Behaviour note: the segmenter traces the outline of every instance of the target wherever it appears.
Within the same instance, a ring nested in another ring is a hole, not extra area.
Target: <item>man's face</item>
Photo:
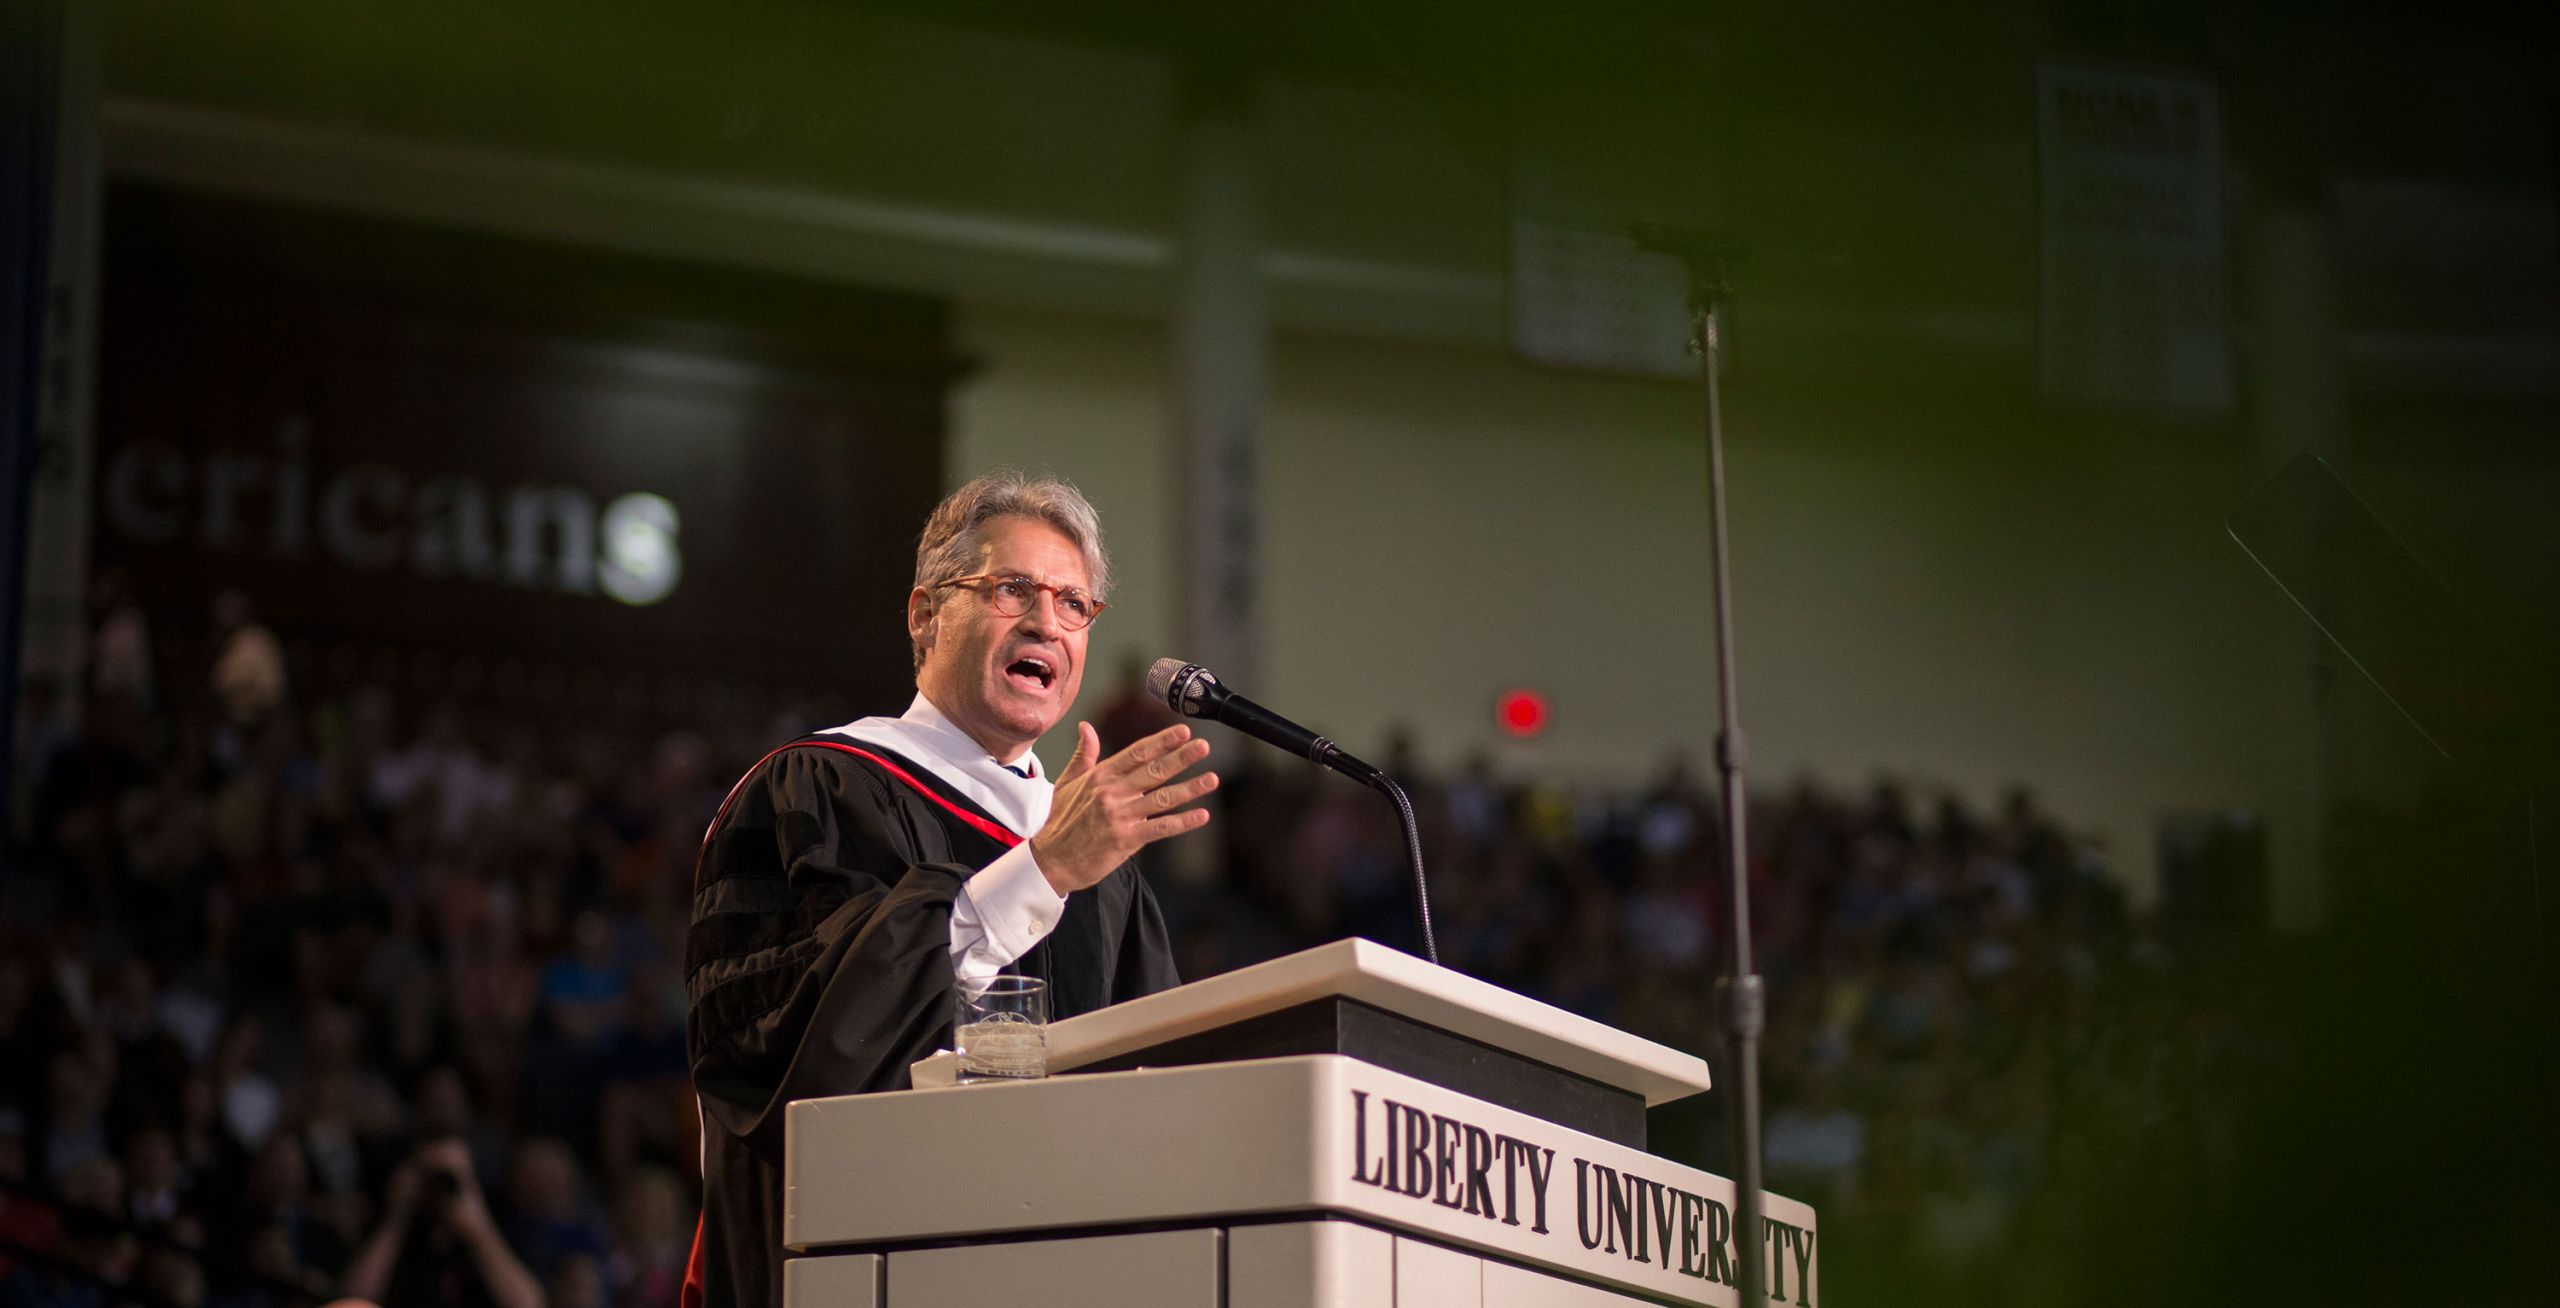
[[[992,608],[984,583],[911,592],[908,613],[910,633],[925,649],[917,685],[931,701],[995,758],[1011,763],[1063,718],[1078,694],[1090,628],[1068,631],[1059,623],[1054,597],[1045,591],[1022,617],[1003,617]],[[983,524],[977,534],[979,557],[967,574],[1017,575],[1054,586],[1091,589],[1082,553],[1064,533],[1036,519],[1005,515]]]

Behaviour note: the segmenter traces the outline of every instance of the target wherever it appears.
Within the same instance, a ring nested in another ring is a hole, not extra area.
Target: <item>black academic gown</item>
[[[951,904],[966,878],[1018,842],[993,816],[915,761],[868,742],[811,736],[778,750],[750,770],[716,816],[697,863],[686,953],[689,1064],[704,1116],[704,1210],[686,1285],[686,1303],[767,1308],[781,1304],[782,1135],[786,1104],[800,1098],[909,1088],[908,1065],[952,1043],[953,1011]],[[1049,979],[1053,1021],[1177,985],[1161,909],[1133,865],[1122,865],[1098,885],[1070,896],[1060,926],[1010,970]],[[868,1178],[880,1185],[932,1185],[931,1176]]]

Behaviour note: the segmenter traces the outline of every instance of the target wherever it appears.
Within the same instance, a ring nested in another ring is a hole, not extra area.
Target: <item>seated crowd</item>
[[[0,919],[0,1305],[285,1303],[673,1305],[693,1230],[696,1120],[686,1075],[681,959],[691,862],[709,814],[745,764],[819,714],[643,731],[598,714],[550,731],[457,701],[405,705],[380,688],[296,703],[272,674],[248,695],[155,710],[130,687],[92,688],[76,728],[41,710],[21,713],[11,864]],[[2230,1004],[2193,1004],[2200,982],[2153,939],[2095,857],[2019,791],[1988,816],[1885,783],[1854,799],[1807,783],[1757,801],[1751,817],[1755,946],[1771,987],[1766,1148],[1771,1186],[1821,1206],[1835,1288],[1857,1258],[1961,1281],[1991,1252],[2084,1213],[2055,1178],[2070,1156],[2150,1123],[2236,1050]],[[1485,759],[1437,777],[1399,745],[1390,761],[1420,809],[1444,963],[1523,993],[1717,1059],[1712,980],[1724,931],[1713,795],[1677,765],[1640,791],[1506,779]],[[1412,948],[1410,892],[1393,815],[1371,795],[1280,759],[1231,756],[1211,836],[1147,852],[1189,978],[1352,933]],[[1656,1151],[1722,1171],[1726,1138],[1712,1104],[1656,1115]],[[1104,713],[1105,737],[1146,730],[1150,716],[1127,695]]]

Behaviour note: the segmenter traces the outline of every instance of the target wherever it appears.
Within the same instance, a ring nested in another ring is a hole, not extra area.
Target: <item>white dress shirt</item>
[[[1026,777],[991,756],[920,692],[901,718],[869,717],[819,733],[882,746],[930,770],[936,777],[975,802],[1024,840],[972,875],[954,900],[951,924],[951,954],[956,978],[967,981],[993,977],[1055,929],[1067,905],[1038,867],[1028,837],[1046,823],[1053,789],[1034,755],[1026,751],[1021,761]]]

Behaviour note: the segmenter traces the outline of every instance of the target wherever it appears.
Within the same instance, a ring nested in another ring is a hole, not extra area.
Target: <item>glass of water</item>
[[[989,979],[959,981],[957,988],[956,1044],[959,1055],[958,1083],[1039,1079],[1047,1074],[1046,1027],[1049,1001],[1044,980],[1002,973]]]

